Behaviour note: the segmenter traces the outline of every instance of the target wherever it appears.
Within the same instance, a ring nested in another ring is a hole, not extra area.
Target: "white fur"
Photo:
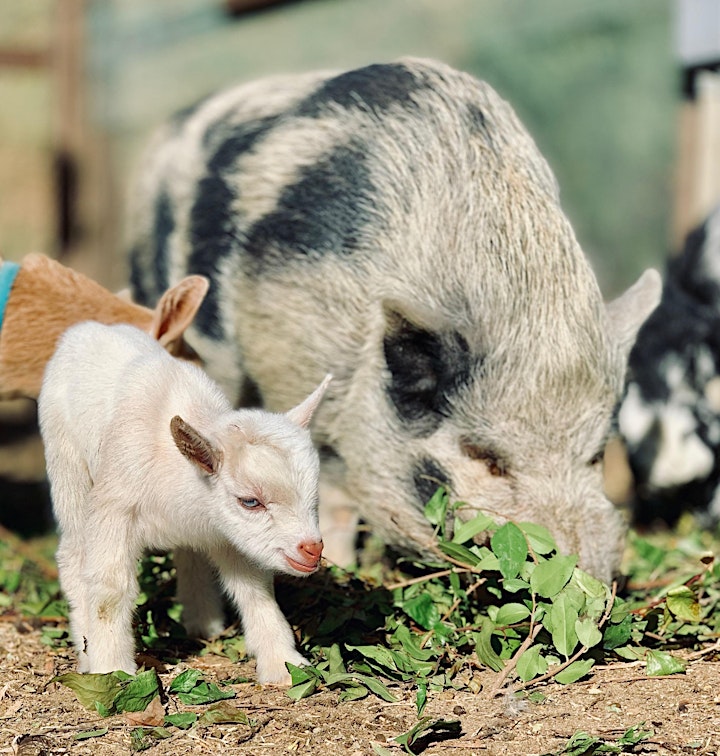
[[[649,480],[650,485],[658,489],[685,484],[694,480],[701,480],[711,473],[714,462],[714,454],[697,434],[698,424],[691,408],[680,403],[672,402],[662,407],[659,417],[662,431],[659,449],[651,470]]]
[[[273,597],[273,573],[306,575],[317,567],[321,546],[317,510],[318,457],[306,428],[328,382],[328,377],[309,398],[284,415],[257,410],[234,411],[218,387],[197,367],[171,358],[153,339],[133,327],[85,323],[68,330],[48,365],[39,400],[40,425],[45,445],[55,514],[61,533],[58,556],[61,584],[71,606],[71,629],[81,672],[136,671],[131,624],[137,590],[136,565],[145,548],[174,550],[178,574],[178,595],[184,606],[183,620],[190,632],[211,637],[224,627],[214,573],[241,614],[248,652],[256,657],[259,682],[289,682],[285,662],[307,663],[295,648],[293,633]],[[258,499],[263,505],[250,510],[241,500]],[[183,433],[195,434],[188,450]]]

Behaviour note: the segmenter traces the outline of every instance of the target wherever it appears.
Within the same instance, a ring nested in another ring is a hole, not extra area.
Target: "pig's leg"
[[[359,515],[356,504],[343,485],[345,470],[344,464],[339,457],[332,455],[322,458],[319,491],[319,525],[324,544],[323,555],[327,561],[344,568],[348,567],[355,563],[357,557],[355,548]]]
[[[321,482],[319,488],[320,501],[319,510],[319,525],[324,544],[323,555],[328,562],[344,568],[350,567],[356,562],[357,556],[355,548],[359,515],[356,505],[345,491],[340,487]]]
[[[290,675],[284,663],[307,665],[307,661],[296,649],[293,632],[275,600],[272,574],[250,564],[235,551],[229,548],[212,553],[212,559],[217,563],[219,577],[241,616],[247,653],[256,657],[257,678],[260,683],[290,684]]]
[[[178,549],[173,553],[177,576],[177,599],[183,606],[182,621],[189,636],[194,637],[210,638],[221,633],[225,626],[223,607],[213,568],[206,556],[192,549]]]

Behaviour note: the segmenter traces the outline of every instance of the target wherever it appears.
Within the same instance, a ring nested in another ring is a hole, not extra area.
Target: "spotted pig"
[[[145,155],[132,213],[132,282],[137,299],[150,305],[167,286],[189,272],[207,275],[213,284],[188,338],[230,398],[242,405],[259,403],[271,410],[293,405],[329,372],[336,376],[312,428],[322,456],[321,525],[327,557],[344,565],[351,561],[358,517],[391,544],[421,554],[431,551],[434,533],[423,517],[423,505],[440,484],[465,503],[463,518],[480,509],[503,519],[539,522],[552,530],[563,552],[578,554],[584,568],[608,581],[619,566],[625,525],[602,491],[603,450],[624,380],[627,356],[641,324],[659,300],[660,276],[651,270],[614,303],[604,306],[596,279],[562,211],[554,175],[512,110],[487,84],[435,61],[403,59],[347,71],[274,77],[221,92],[178,114],[161,129]]]
[[[682,253],[668,260],[661,303],[640,330],[636,344],[631,353],[627,388],[618,417],[621,435],[625,443],[634,480],[634,514],[640,524],[649,524],[659,520],[673,525],[685,510],[695,511],[701,523],[712,526],[720,522],[720,209],[719,205],[687,238]]]

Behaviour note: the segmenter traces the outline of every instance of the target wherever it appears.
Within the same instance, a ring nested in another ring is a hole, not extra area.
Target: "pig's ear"
[[[662,280],[660,275],[655,269],[648,269],[640,277],[638,281],[616,299],[606,306],[611,336],[627,358],[635,342],[639,329],[659,303],[662,291]]]
[[[384,302],[385,331],[383,339],[384,356],[389,376],[386,391],[401,419],[406,421],[434,423],[433,418],[444,411],[453,391],[466,380],[470,366],[470,356],[467,343],[463,336],[457,331],[430,324],[430,317],[395,303]]]
[[[332,378],[332,374],[327,374],[319,386],[300,404],[290,410],[286,413],[286,417],[295,424],[303,428],[307,428],[315,411],[323,397]]]
[[[208,476],[217,474],[223,459],[222,452],[211,444],[212,443],[180,417],[176,415],[172,419],[170,425],[171,433],[176,446],[182,455],[190,461]]]
[[[155,310],[152,324],[149,332],[162,346],[166,347],[181,337],[194,318],[207,293],[210,284],[206,277],[194,275],[185,278],[164,293]]]

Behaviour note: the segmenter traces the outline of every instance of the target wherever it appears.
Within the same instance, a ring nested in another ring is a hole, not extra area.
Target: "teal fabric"
[[[9,299],[13,284],[20,267],[16,262],[4,261],[0,267],[0,330],[4,320],[5,310]]]

